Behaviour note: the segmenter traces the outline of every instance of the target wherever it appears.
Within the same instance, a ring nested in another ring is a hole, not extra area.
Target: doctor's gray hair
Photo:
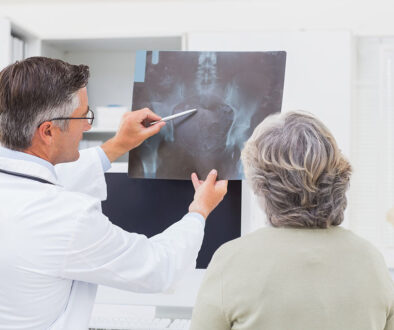
[[[246,177],[251,185],[255,195],[260,196],[269,221],[274,227],[290,227],[327,228],[333,225],[339,225],[343,220],[347,201],[345,193],[348,188],[351,171],[351,166],[339,149],[334,138],[326,126],[311,114],[303,112],[292,112],[270,116],[257,126],[252,135],[246,143],[241,155]]]
[[[31,146],[33,136],[36,130],[41,123],[57,117],[69,117],[79,105],[79,98],[78,91],[87,85],[89,76],[89,68],[84,65],[72,65],[57,59],[52,59],[44,57],[32,57],[10,65],[0,72],[0,144],[10,149],[22,151]],[[68,120],[57,120],[52,123],[62,130],[68,130]]]

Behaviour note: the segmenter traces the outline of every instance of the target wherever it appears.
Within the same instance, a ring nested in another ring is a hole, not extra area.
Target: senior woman
[[[339,149],[333,136],[321,122],[309,113],[292,112],[268,117],[257,127],[242,152],[242,160],[246,176],[266,213],[270,226],[224,244],[215,254],[206,272],[193,313],[191,330],[225,330],[230,329],[259,330],[394,330],[394,290],[392,281],[383,259],[376,249],[367,242],[346,229],[339,227],[343,219],[347,202],[345,194],[349,184],[351,166]]]

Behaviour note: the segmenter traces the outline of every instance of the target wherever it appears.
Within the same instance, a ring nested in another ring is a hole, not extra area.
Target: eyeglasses
[[[66,120],[79,119],[83,119],[88,120],[88,124],[91,125],[92,125],[95,117],[94,118],[94,113],[88,106],[88,111],[85,117],[58,117],[47,120],[39,124],[38,127],[43,123],[47,121],[60,120]]]

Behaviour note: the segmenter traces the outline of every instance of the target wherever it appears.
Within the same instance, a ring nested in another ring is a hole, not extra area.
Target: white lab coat
[[[148,239],[142,235],[126,232],[113,224],[102,214],[100,200],[106,199],[106,186],[98,151],[91,149],[83,152],[77,162],[56,166],[57,177],[46,167],[30,161],[0,157],[0,169],[27,174],[45,179],[56,185],[48,184],[0,173],[0,329],[87,329],[98,284],[139,292],[158,292],[167,289],[187,270],[195,267],[195,261],[203,240],[204,222],[199,215],[190,213],[160,234]]]

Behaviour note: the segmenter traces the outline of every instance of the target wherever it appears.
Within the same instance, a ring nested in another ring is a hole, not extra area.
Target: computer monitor
[[[168,227],[183,217],[188,211],[188,207],[193,199],[194,189],[191,180],[129,179],[126,173],[106,173],[108,197],[106,201],[102,203],[103,213],[108,216],[111,222],[117,225],[126,231],[139,233],[150,237],[160,233]],[[197,268],[203,269],[207,267],[215,251],[225,242],[241,236],[241,180],[231,180],[228,185],[228,191],[224,199],[210,215],[206,223],[203,243],[197,259]]]
[[[187,208],[193,197],[194,190],[191,181],[164,181],[153,179],[129,179],[127,173],[127,163],[123,164],[114,163],[109,173],[105,173],[108,187],[108,199],[103,204],[103,210],[109,217],[112,222],[128,230],[143,232],[140,226],[151,228],[155,228],[160,231],[173,222],[178,220],[187,212]],[[199,267],[205,267],[216,249],[227,240],[250,233],[263,225],[265,217],[259,206],[253,193],[245,181],[230,181],[227,195],[220,205],[211,214],[206,222],[204,242],[197,263]],[[180,307],[189,310],[194,306],[197,294],[205,273],[205,269],[199,268],[185,273],[182,278],[173,288],[163,293],[135,293],[100,285],[96,297],[96,304],[107,306],[131,305],[150,306],[157,306],[156,311],[175,307],[178,313]],[[144,221],[149,220],[147,216],[152,211],[159,215],[154,217],[155,222],[160,222],[159,227],[145,226]],[[145,232],[146,236],[151,236],[155,232]]]

